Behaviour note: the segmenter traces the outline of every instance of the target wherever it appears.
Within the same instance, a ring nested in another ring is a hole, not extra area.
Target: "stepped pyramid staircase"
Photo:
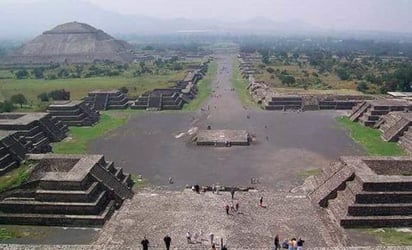
[[[124,200],[133,197],[131,189],[132,183],[130,175],[123,173],[122,168],[116,168],[112,162],[105,162],[103,155],[56,155],[50,154],[28,155],[27,159],[32,163],[32,170],[29,180],[18,188],[7,191],[0,195],[0,224],[19,224],[65,226],[94,226],[103,225],[110,217],[116,208],[120,207]]]
[[[340,162],[335,163],[323,170],[314,178],[315,190],[309,195],[313,202],[322,207],[329,209],[343,227],[389,227],[412,226],[412,176],[412,158],[408,157],[341,157]]]

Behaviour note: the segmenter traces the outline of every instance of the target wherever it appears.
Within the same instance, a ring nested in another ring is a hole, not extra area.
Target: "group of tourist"
[[[163,240],[164,240],[165,245],[166,249],[167,250],[171,249],[170,248],[172,238],[168,235],[166,235]],[[144,238],[141,242],[143,249],[143,250],[147,250],[149,249],[149,245],[150,243],[148,239],[147,239],[145,235]]]
[[[286,239],[280,245],[280,240],[279,235],[276,235],[274,241],[274,245],[273,249],[276,250],[284,249],[293,250],[303,250],[303,246],[304,240],[300,238],[297,240],[296,238]]]

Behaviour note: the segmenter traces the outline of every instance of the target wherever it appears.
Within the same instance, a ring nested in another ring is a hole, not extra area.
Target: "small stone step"
[[[81,215],[59,214],[55,214],[17,213],[0,213],[0,224],[7,224],[30,225],[60,226],[84,226],[89,227],[96,226],[100,226],[104,225],[105,221],[108,220],[113,213],[115,209],[115,201],[111,200],[101,212],[97,215]]]
[[[406,216],[412,215],[412,203],[398,203],[394,204],[394,203],[390,204],[384,203],[376,203],[374,204],[353,204],[348,207],[348,215],[353,216],[389,216],[404,215],[408,215]]]
[[[412,227],[412,216],[346,216],[342,218],[340,223],[342,227],[348,228],[371,227]]]
[[[384,192],[370,192],[364,191],[362,192],[357,194],[356,197],[356,203],[362,204],[381,203],[412,203],[412,192],[410,191],[388,192],[382,191]]]

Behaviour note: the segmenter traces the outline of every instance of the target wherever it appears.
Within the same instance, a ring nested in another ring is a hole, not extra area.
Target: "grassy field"
[[[396,229],[392,228],[386,228],[384,229],[378,229],[380,230],[372,229],[367,229],[366,232],[376,237],[381,243],[382,244],[388,246],[411,246],[412,244],[412,233],[410,232],[402,232]]]
[[[194,111],[198,109],[199,109],[202,104],[207,98],[211,93],[211,84],[215,77],[217,72],[217,63],[212,61],[209,65],[208,71],[206,75],[198,84],[198,94],[195,99],[190,102],[190,103],[185,105],[183,109],[185,111]]]
[[[3,192],[9,189],[14,188],[19,186],[27,180],[29,176],[30,168],[30,164],[24,164],[19,167],[9,172],[2,176],[0,176],[0,192]]]
[[[91,78],[69,79],[45,80],[23,79],[25,80],[7,79],[0,79],[0,101],[10,98],[12,95],[20,93],[24,94],[28,100],[29,103],[39,103],[37,97],[40,93],[47,92],[58,89],[65,89],[71,92],[71,99],[78,100],[86,96],[89,91],[97,89],[117,89],[123,86],[127,87],[129,90],[129,96],[136,97],[149,90],[156,88],[166,88],[174,85],[175,81],[183,79],[186,71],[180,71],[178,72],[171,72],[161,75],[146,75],[134,78],[118,77],[99,77]]]
[[[239,64],[238,60],[235,60],[233,67],[233,74],[232,76],[233,86],[239,97],[239,98],[244,106],[249,107],[258,107],[259,105],[253,101],[251,97],[247,88],[248,84],[248,80],[242,78],[240,73]]]
[[[70,132],[69,137],[62,141],[57,143],[53,143],[53,152],[59,154],[86,154],[87,152],[88,145],[92,140],[96,139],[113,130],[125,124],[128,120],[132,114],[136,114],[141,111],[127,110],[120,111],[114,110],[112,111],[107,111],[103,112],[97,125],[90,127],[70,127]]]
[[[339,124],[340,124],[349,130],[351,136],[354,140],[365,148],[369,155],[374,156],[401,156],[406,154],[399,146],[396,142],[387,142],[383,141],[380,137],[381,133],[379,130],[363,126],[362,124],[355,122],[350,121],[348,117],[338,117],[337,120]]]

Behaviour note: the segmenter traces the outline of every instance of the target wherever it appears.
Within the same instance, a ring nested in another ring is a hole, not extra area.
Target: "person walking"
[[[171,243],[171,239],[170,236],[166,235],[164,238],[164,242],[166,247],[166,250],[169,250],[170,248]]]
[[[187,243],[190,244],[191,242],[191,233],[188,231],[186,234]]]
[[[239,204],[237,201],[235,206],[236,212],[240,213],[239,212]]]
[[[210,243],[213,245],[214,238],[214,234],[212,233],[209,234]]]
[[[149,239],[148,241],[145,235],[144,238],[141,242],[143,249],[144,250],[148,250],[149,246]]]
[[[225,206],[226,214],[229,215],[229,206],[227,203]]]
[[[262,195],[259,199],[259,206],[262,207],[263,207],[263,197]]]
[[[274,239],[274,249],[276,250],[280,250],[281,248],[280,244],[279,235],[277,234]]]
[[[234,198],[235,191],[233,187],[231,190],[231,195],[232,201]]]

